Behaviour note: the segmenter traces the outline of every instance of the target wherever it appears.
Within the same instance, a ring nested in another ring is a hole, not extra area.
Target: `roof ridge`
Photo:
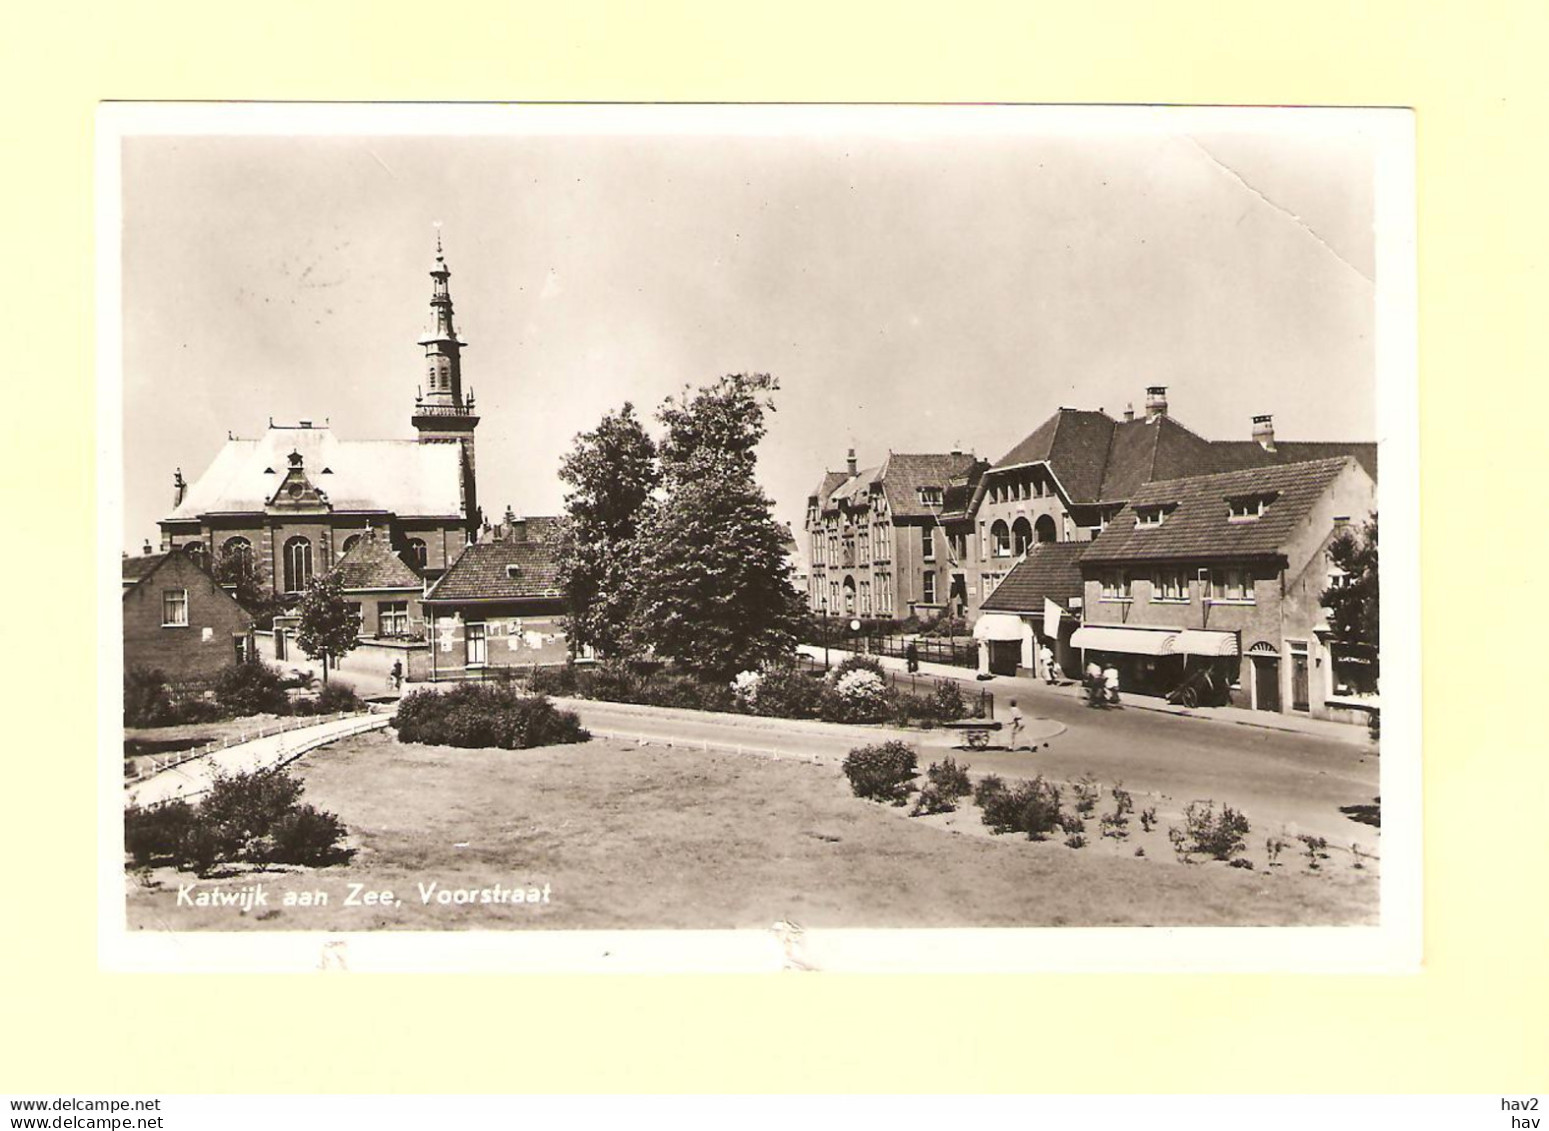
[[[1208,473],[1200,475],[1176,477],[1168,480],[1155,480],[1142,486],[1137,490],[1149,490],[1174,484],[1217,479],[1232,476],[1252,476],[1287,472],[1293,469],[1314,466],[1328,466],[1337,464],[1358,463],[1353,456],[1347,454],[1318,460],[1301,460],[1278,464],[1270,464],[1257,467],[1243,468]]]

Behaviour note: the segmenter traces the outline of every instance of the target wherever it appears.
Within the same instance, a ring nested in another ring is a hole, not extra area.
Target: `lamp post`
[[[821,599],[820,606],[822,622],[822,630],[824,650],[824,663],[825,673],[829,671],[830,667],[828,632],[828,622],[829,612],[826,597]]]

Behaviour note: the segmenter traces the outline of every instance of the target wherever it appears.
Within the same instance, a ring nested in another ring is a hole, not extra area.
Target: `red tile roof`
[[[424,584],[421,576],[412,569],[394,552],[388,539],[380,536],[374,528],[364,532],[356,543],[345,555],[336,568],[345,590],[368,590],[419,588]]]
[[[1080,598],[1083,593],[1083,583],[1079,563],[1089,543],[1069,542],[1065,543],[1039,543],[1030,548],[1026,557],[1013,568],[980,607],[985,611],[1042,613],[1044,599],[1048,598],[1068,609],[1072,598]]]
[[[1232,559],[1278,555],[1319,498],[1346,471],[1364,475],[1354,457],[1341,458],[1244,470],[1151,483],[1138,488],[1129,503],[1085,549],[1081,563],[1139,561]],[[1228,498],[1256,494],[1275,495],[1259,518],[1249,521],[1229,520]],[[1135,508],[1151,504],[1176,504],[1158,527],[1137,527]]]
[[[522,600],[560,597],[557,551],[558,519],[551,517],[525,519],[525,529],[515,538],[486,533],[482,539],[468,546],[427,593],[424,599],[428,602],[451,602],[477,600]]]

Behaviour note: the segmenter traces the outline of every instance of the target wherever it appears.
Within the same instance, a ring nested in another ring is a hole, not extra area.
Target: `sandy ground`
[[[836,768],[803,761],[606,741],[529,751],[461,750],[400,744],[390,730],[347,739],[310,753],[294,765],[307,784],[306,800],[339,814],[351,830],[352,861],[335,867],[203,879],[166,869],[126,877],[131,929],[251,929],[764,928],[783,918],[809,927],[1346,924],[1376,921],[1376,868],[1331,867],[1311,875],[1290,848],[1280,869],[1233,870],[1220,863],[1178,864],[1163,833],[1141,834],[1134,819],[1130,839],[1105,844],[1092,820],[1086,848],[986,835],[972,811],[910,820],[901,810],[855,799]],[[222,895],[226,905],[186,905]]]

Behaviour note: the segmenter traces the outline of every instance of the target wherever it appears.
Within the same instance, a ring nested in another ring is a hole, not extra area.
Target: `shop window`
[[[1375,694],[1378,689],[1378,671],[1373,650],[1363,646],[1331,642],[1329,646],[1332,690],[1335,697],[1357,697]]]

